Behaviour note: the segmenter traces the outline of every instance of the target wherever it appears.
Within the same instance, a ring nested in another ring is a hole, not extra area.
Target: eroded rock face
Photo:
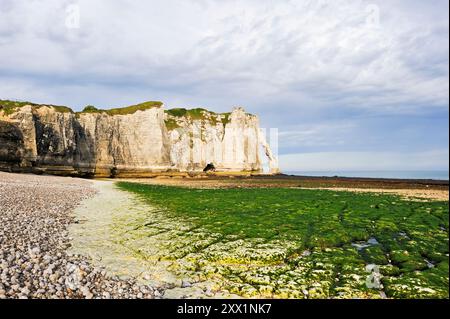
[[[22,161],[23,156],[24,152],[24,142],[23,135],[20,129],[16,126],[10,123],[4,121],[0,121],[0,163],[7,163],[11,166],[15,165],[19,166]]]
[[[242,108],[237,108],[230,114],[207,114],[203,119],[192,119],[188,117],[177,117],[166,114],[166,120],[173,121],[177,124],[169,132],[171,147],[170,159],[174,168],[181,171],[202,170],[207,164],[212,163],[219,171],[257,171],[261,170],[261,160],[259,156],[259,148],[261,143],[259,139],[259,122],[257,116],[246,114]]]
[[[261,140],[258,117],[245,113],[242,108],[235,109],[232,113],[224,114],[205,112],[195,118],[188,116],[176,116],[164,111],[163,106],[150,108],[123,115],[111,115],[106,112],[76,113],[69,111],[62,111],[52,106],[37,105],[27,105],[8,113],[0,109],[0,170],[41,171],[52,174],[83,176],[143,176],[167,172],[181,172],[202,171],[207,164],[213,163],[218,171],[261,171],[262,167],[259,151],[260,146],[268,146]]]

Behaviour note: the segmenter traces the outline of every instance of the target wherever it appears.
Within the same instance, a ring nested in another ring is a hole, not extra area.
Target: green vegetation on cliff
[[[187,109],[183,108],[173,108],[175,109],[166,110],[165,112],[170,115],[176,117],[181,117],[186,116],[187,112]]]
[[[216,282],[221,289],[246,297],[321,298],[379,298],[385,295],[389,298],[449,298],[449,237],[449,202],[426,202],[417,200],[406,200],[394,195],[386,195],[318,190],[275,188],[265,189],[193,189],[120,182],[118,186],[136,194],[156,210],[147,216],[133,216],[133,221],[123,221],[126,232],[125,245],[135,247],[138,257],[173,261],[171,270],[183,278],[190,278],[194,281],[209,280]],[[381,279],[376,287],[368,285],[372,275]],[[155,251],[155,245],[159,245],[160,252]]]
[[[222,123],[225,125],[230,122],[230,118],[231,114],[230,112],[226,113],[223,113],[222,116],[223,116],[222,119]]]
[[[150,101],[146,102],[121,108],[115,108],[106,110],[98,109],[91,105],[86,106],[82,112],[76,112],[77,115],[81,114],[90,113],[105,113],[109,115],[123,115],[132,114],[138,111],[142,111],[147,110],[153,108],[157,108],[161,107],[164,103],[157,101]],[[48,104],[38,104],[30,102],[22,101],[0,100],[0,109],[7,115],[14,113],[19,108],[30,104],[34,108],[38,108],[42,107],[47,106],[54,108],[57,112],[68,113],[76,113],[70,108],[65,106],[61,106]]]
[[[157,108],[161,107],[164,103],[157,101],[150,101],[142,103],[135,105],[129,106],[121,108],[116,108],[104,110],[102,109],[97,109],[96,107],[89,105],[84,108],[83,111],[77,113],[77,114],[94,113],[105,113],[109,115],[122,115],[133,114],[137,112],[138,111],[144,111],[153,108]]]
[[[102,111],[100,110],[94,106],[90,105],[86,106],[80,113],[98,113]]]
[[[215,117],[219,115],[220,114],[214,113],[216,112],[209,111],[203,108],[188,109],[182,108],[176,108],[172,109],[166,110],[166,113],[172,116],[177,117],[186,117],[191,119],[192,120],[204,120],[208,118],[208,116],[211,117]]]
[[[167,129],[168,130],[170,131],[180,128],[180,125],[177,124],[176,120],[172,119],[166,119],[165,121],[165,125]]]
[[[99,109],[91,105],[86,106],[81,112],[74,112],[70,107],[46,104],[40,104],[24,101],[0,100],[0,111],[3,111],[5,115],[9,115],[15,112],[19,108],[30,104],[34,108],[39,108],[45,106],[53,107],[57,112],[68,113],[76,113],[77,117],[83,114],[89,114],[102,113],[110,115],[122,115],[133,114],[138,111],[144,111],[153,108],[158,108],[162,107],[163,103],[159,101],[150,101],[138,104],[120,108],[104,109]],[[201,108],[188,109],[182,108],[175,108],[164,111],[170,116],[178,118],[184,117],[190,120],[208,120],[212,125],[216,125],[220,120],[225,126],[230,120],[230,113],[217,113]],[[172,130],[179,127],[174,118],[166,120],[166,125],[167,129]]]
[[[9,115],[15,112],[17,109],[26,105],[32,105],[32,103],[26,102],[16,101],[4,100],[0,100],[0,111],[2,111],[5,115]]]
[[[164,111],[169,115],[176,118],[185,118],[191,121],[208,121],[211,125],[215,126],[221,121],[224,126],[230,122],[230,117],[231,113],[217,113],[201,108],[188,109],[182,108],[175,108]],[[166,120],[166,126],[168,130],[172,130],[178,128],[179,126],[174,118]]]
[[[64,113],[73,113],[73,111],[69,108],[65,106],[51,105],[41,105],[29,102],[23,101],[22,101],[0,100],[0,110],[2,110],[3,111],[5,115],[9,115],[15,112],[19,108],[29,105],[33,107],[34,108],[39,108],[45,106],[53,107],[56,111]]]

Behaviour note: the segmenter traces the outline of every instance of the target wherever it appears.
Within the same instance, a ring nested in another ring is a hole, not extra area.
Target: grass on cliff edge
[[[222,124],[225,125],[230,122],[230,117],[231,113],[217,113],[201,108],[188,109],[182,108],[175,108],[164,111],[169,115],[175,117],[183,117],[187,118],[191,120],[209,120],[213,126],[218,123],[217,117],[219,116],[223,117],[221,119]],[[174,119],[170,119],[166,121],[166,126],[170,131],[179,127]]]
[[[150,101],[142,103],[139,104],[121,108],[116,108],[105,110],[98,109],[93,106],[87,106],[82,110],[84,111],[77,113],[79,114],[92,113],[105,113],[109,115],[122,115],[133,114],[137,112],[138,111],[144,111],[153,108],[157,108],[161,107],[164,103],[157,101]]]
[[[199,227],[224,238],[232,236],[245,240],[260,239],[267,241],[282,240],[295,243],[299,247],[278,262],[296,263],[302,251],[307,250],[335,255],[337,268],[351,268],[354,264],[375,264],[380,266],[387,297],[402,298],[418,298],[431,297],[448,298],[449,245],[448,240],[449,218],[449,202],[407,201],[393,195],[385,195],[317,190],[275,188],[267,189],[193,189],[119,182],[118,186],[123,189],[135,193],[153,206],[160,207],[171,217],[195,224]]]
[[[31,105],[31,106],[36,108],[44,106],[45,105],[41,105],[29,102],[23,101],[1,100],[0,101],[0,110],[4,112],[5,115],[9,115],[15,112],[18,108],[23,107],[27,105]],[[54,108],[57,111],[63,113],[73,113],[73,112],[70,108],[65,106],[51,105],[47,105],[45,106],[50,106]]]
[[[66,113],[75,113],[78,118],[82,114],[97,114],[102,113],[114,116],[115,115],[124,115],[133,114],[139,111],[144,111],[153,108],[160,108],[164,103],[157,101],[149,101],[142,103],[126,107],[109,109],[106,110],[97,108],[91,105],[86,106],[81,112],[73,112],[73,110],[65,106],[47,105],[54,108],[57,112]],[[208,118],[212,125],[216,125],[218,122],[216,113],[200,108],[189,110],[181,108],[177,108],[175,109],[166,110],[166,113],[176,117],[185,117],[192,120],[204,120]],[[27,105],[31,105],[34,108],[45,106],[29,102],[21,101],[0,100],[0,111],[7,116],[12,114],[22,107]],[[167,119],[165,122],[166,128],[170,131],[174,130],[180,127],[176,120],[172,119]],[[221,120],[224,126],[229,122],[230,113],[224,113]],[[213,116],[207,118],[206,114],[213,115]]]
[[[82,112],[76,112],[77,115],[81,114],[90,113],[105,113],[109,115],[122,115],[133,114],[140,110],[142,111],[156,107],[161,107],[164,103],[157,101],[149,101],[143,103],[126,107],[120,108],[115,108],[106,110],[98,109],[93,106],[86,106]],[[33,108],[37,108],[45,106],[49,106],[54,108],[57,112],[68,113],[76,113],[70,108],[65,106],[61,106],[46,104],[38,104],[30,102],[22,101],[0,100],[0,109],[7,115],[14,113],[18,108],[23,107],[30,104]]]
[[[53,107],[56,111],[64,113],[75,113],[79,116],[80,114],[99,113],[104,113],[110,115],[124,115],[133,114],[138,111],[144,111],[153,108],[159,108],[164,104],[159,101],[150,101],[138,104],[120,108],[104,109],[99,109],[91,105],[86,106],[81,112],[74,112],[70,107],[45,104],[40,104],[24,101],[0,100],[0,111],[3,111],[5,115],[9,115],[15,112],[19,108],[28,105],[37,108],[41,107],[45,105]],[[220,114],[202,108],[198,108],[189,110],[182,108],[175,108],[164,111],[168,114],[175,117],[186,117],[192,120],[206,120],[206,114],[213,115],[210,120],[216,124],[216,116]],[[166,121],[167,129],[172,130],[178,127],[175,120],[171,119]],[[222,113],[222,122],[225,126],[229,121],[230,113]]]
[[[166,128],[170,131],[174,130],[179,128],[180,126],[174,118],[179,118],[183,117],[191,121],[198,120],[203,121],[208,120],[213,126],[217,125],[218,121],[218,116],[222,116],[221,122],[225,125],[229,122],[229,118],[231,113],[223,113],[219,114],[202,108],[189,109],[181,108],[174,108],[164,111],[169,115],[173,117],[165,120]]]

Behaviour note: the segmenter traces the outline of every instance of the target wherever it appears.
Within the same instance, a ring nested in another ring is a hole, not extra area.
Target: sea
[[[373,178],[378,178],[401,179],[423,179],[442,180],[449,181],[449,171],[441,171],[435,170],[437,171],[286,171],[282,173],[289,175],[305,176],[322,177],[333,177],[337,176],[342,177],[350,177]]]

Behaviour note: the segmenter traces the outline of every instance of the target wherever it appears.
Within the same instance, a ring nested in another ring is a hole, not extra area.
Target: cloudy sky
[[[260,116],[262,127],[279,129],[279,153],[282,170],[447,170],[449,160],[449,21],[447,0],[391,0],[387,1],[339,0],[240,0],[167,0],[163,1],[87,0],[72,1],[50,0],[0,0],[0,98],[66,105],[78,110],[89,104],[104,108],[123,106],[149,100],[162,100],[169,107],[203,107],[216,111],[228,111],[234,106],[240,105]]]

